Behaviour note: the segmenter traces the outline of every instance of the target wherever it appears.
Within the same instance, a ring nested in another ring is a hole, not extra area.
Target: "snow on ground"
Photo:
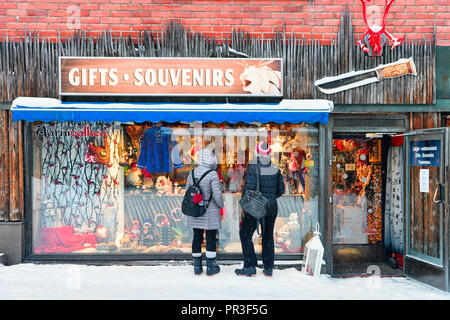
[[[317,278],[306,276],[293,267],[281,270],[275,269],[273,278],[265,277],[259,268],[256,277],[242,277],[234,275],[234,269],[241,265],[222,265],[220,274],[208,277],[203,273],[200,277],[193,275],[193,267],[188,263],[180,265],[138,266],[98,266],[63,264],[33,264],[25,263],[12,266],[0,266],[0,300],[33,299],[54,300],[52,299],[73,300],[83,299],[96,300],[101,299],[112,300],[119,299],[123,300],[136,299],[167,300],[285,300],[324,299],[329,300],[342,299],[371,300],[450,299],[450,294],[406,278],[362,277],[339,279],[323,275]]]

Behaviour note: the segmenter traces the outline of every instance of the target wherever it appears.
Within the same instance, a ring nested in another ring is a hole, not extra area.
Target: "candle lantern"
[[[317,222],[316,226],[316,230],[312,233],[314,234],[313,238],[306,243],[305,247],[304,260],[304,264],[302,269],[302,273],[313,276],[318,276],[321,270],[322,260],[324,252],[324,248],[322,244],[320,238],[319,225]]]

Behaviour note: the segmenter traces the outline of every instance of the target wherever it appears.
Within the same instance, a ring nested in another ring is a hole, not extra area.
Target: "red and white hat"
[[[261,142],[257,145],[256,150],[256,154],[259,156],[266,156],[270,154],[271,153],[271,149],[266,142]]]

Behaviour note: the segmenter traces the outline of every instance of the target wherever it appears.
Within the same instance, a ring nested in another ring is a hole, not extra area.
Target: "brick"
[[[303,21],[304,25],[312,25],[314,26],[321,25],[322,20],[314,19],[308,20],[310,19],[306,19]]]
[[[100,10],[105,11],[117,11],[121,10],[121,5],[119,4],[100,4]]]
[[[261,9],[263,9],[263,11],[268,12],[282,12],[283,10],[283,6],[265,6]]]
[[[22,16],[18,17],[18,22],[27,23],[37,23],[38,21],[38,17],[34,16],[35,17],[25,16]]]
[[[333,27],[315,26],[313,28],[313,32],[316,33],[322,33],[320,34],[327,33],[333,33],[331,32],[337,33],[338,29],[338,27],[337,26]]]
[[[151,17],[151,12],[149,11],[132,11],[131,14],[132,17]]]
[[[157,25],[161,24],[161,19],[159,18],[143,18],[142,21],[143,24],[148,24],[148,25],[152,24],[156,24]]]
[[[83,10],[98,10],[100,9],[100,5],[98,4],[88,3],[86,4],[82,3],[84,4],[80,4],[80,9]]]
[[[141,10],[143,9],[141,4],[123,4],[120,6],[120,10],[125,10],[132,11]]]
[[[27,14],[27,10],[20,10],[12,9],[8,9],[7,11],[7,15],[14,16],[26,16]]]
[[[102,17],[100,20],[101,23],[104,24],[119,24],[121,19],[122,18],[116,17]]]
[[[42,23],[52,23],[50,24],[56,23],[60,20],[59,19],[58,17],[38,17],[39,22]]]
[[[49,16],[59,16],[59,17],[63,16],[67,16],[69,14],[65,11],[61,10],[56,10],[52,11],[49,11]]]
[[[111,17],[130,17],[131,13],[128,11],[111,11]]]
[[[80,17],[80,23],[85,24],[96,24],[100,22],[100,18],[98,17]]]
[[[141,19],[139,18],[122,18],[121,21],[122,24],[137,24],[141,23]]]
[[[244,6],[243,9],[244,12],[257,12],[262,11],[261,7],[257,6]]]
[[[110,16],[110,12],[108,11],[97,11],[93,10],[95,11],[89,11],[89,15],[87,16],[96,17],[108,17]]]
[[[15,8],[22,9],[29,9],[27,8],[18,8],[16,3],[0,3],[0,9],[17,9]]]
[[[253,12],[253,17],[257,19],[259,18],[262,19],[268,19],[272,18],[272,13],[268,12],[255,12],[254,14]]]

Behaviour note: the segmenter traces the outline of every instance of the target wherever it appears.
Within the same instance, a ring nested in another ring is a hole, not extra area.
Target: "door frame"
[[[404,192],[405,196],[404,201],[405,214],[404,235],[405,252],[404,259],[404,269],[405,275],[416,280],[446,291],[450,290],[449,281],[449,223],[448,219],[450,191],[450,171],[449,167],[450,157],[449,145],[450,139],[450,129],[443,127],[441,128],[423,129],[410,131],[405,133],[405,146],[404,150],[405,168],[404,177],[405,181]],[[410,193],[411,182],[409,177],[410,173],[410,156],[409,152],[411,136],[431,135],[430,136],[442,135],[441,158],[443,162],[441,165],[442,170],[441,175],[444,186],[444,195],[440,196],[444,198],[444,203],[441,203],[440,213],[441,219],[441,245],[442,265],[422,259],[418,256],[414,256],[409,248],[410,216],[410,211],[411,191]]]
[[[335,275],[334,264],[341,260],[337,260],[336,252],[339,248],[351,248],[355,249],[363,259],[368,255],[368,245],[351,245],[353,244],[343,245],[333,244],[333,207],[332,198],[333,194],[332,183],[333,179],[332,170],[332,142],[334,133],[365,133],[400,134],[410,130],[410,122],[408,113],[332,113],[330,117],[329,126],[329,138],[328,153],[328,195],[329,197],[327,215],[327,232],[326,234],[328,246],[325,250],[331,250],[330,256],[331,265],[327,265],[327,274]],[[379,256],[384,255],[384,244],[371,246],[379,251]],[[357,257],[354,263],[365,262]]]

